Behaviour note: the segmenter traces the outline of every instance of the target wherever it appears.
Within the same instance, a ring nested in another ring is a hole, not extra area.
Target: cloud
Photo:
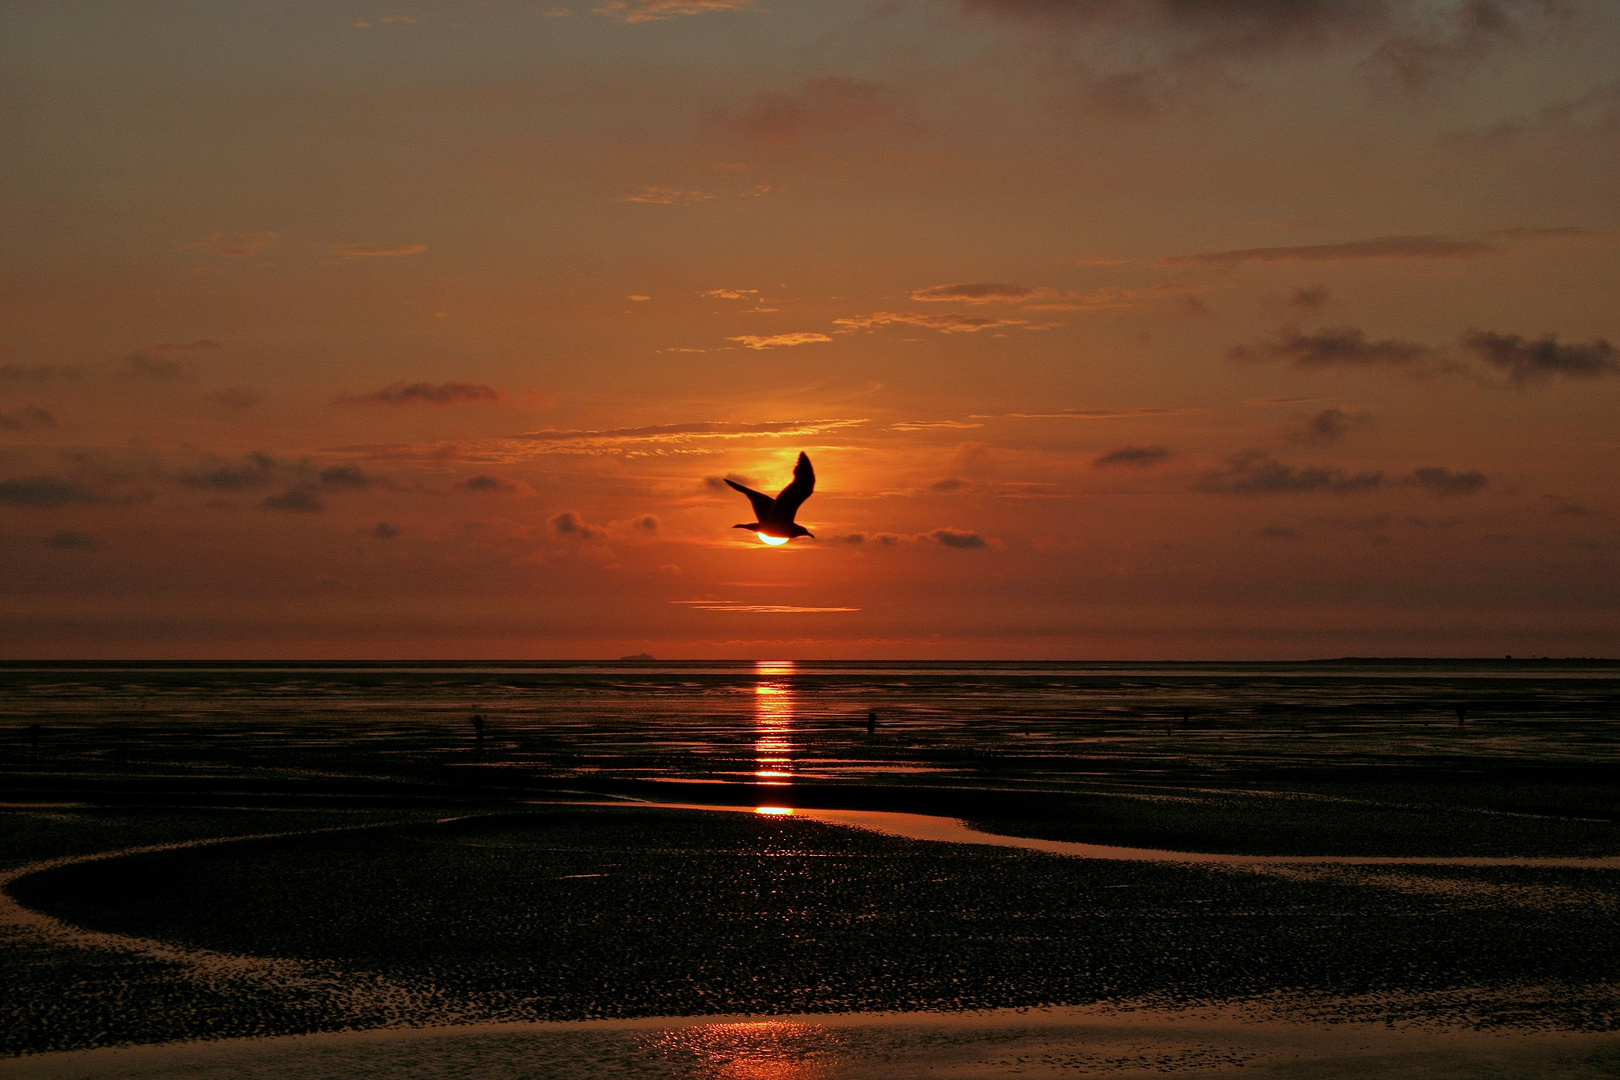
[[[1296,288],[1289,296],[1287,301],[1290,306],[1314,313],[1325,307],[1331,295],[1327,287],[1320,284]]]
[[[930,489],[939,492],[947,492],[963,490],[971,486],[969,481],[959,477],[946,477],[930,485]]]
[[[727,481],[731,481],[746,487],[757,487],[757,482],[753,479],[740,473],[730,472],[723,477],[715,475],[705,476],[703,480],[703,486],[710,490],[725,493],[732,491]]]
[[[1434,235],[1405,235],[1326,244],[1249,248],[1164,258],[1161,263],[1168,266],[1203,265],[1229,266],[1255,262],[1333,262],[1375,259],[1419,260],[1470,258],[1503,254],[1503,248],[1485,242]]]
[[[708,192],[660,187],[649,187],[638,193],[624,196],[618,201],[650,205],[670,205],[700,202],[712,200],[715,196]]]
[[[0,414],[0,430],[24,431],[49,429],[57,426],[57,422],[53,416],[45,410],[31,406],[24,406],[12,412]]]
[[[830,342],[832,338],[826,334],[811,332],[793,332],[768,336],[746,335],[728,337],[727,340],[739,343],[750,349],[757,350],[797,346],[806,344]]]
[[[602,539],[607,536],[606,530],[588,524],[578,512],[570,510],[554,515],[547,521],[558,536],[569,540],[590,541]]]
[[[929,314],[905,312],[877,312],[867,316],[834,319],[835,324],[849,331],[892,325],[907,325],[925,328],[948,334],[977,332],[1000,327],[1025,325],[1027,320],[1015,318],[998,318],[969,316],[958,313]]]
[[[459,482],[455,486],[457,490],[472,494],[509,494],[520,490],[517,484],[509,480],[485,474],[479,474]]]
[[[78,365],[59,365],[43,364],[28,366],[9,364],[0,364],[0,382],[20,383],[25,382],[40,383],[64,379],[76,379],[85,375],[85,369]]]
[[[157,349],[169,351],[212,351],[224,348],[219,342],[209,339],[200,339],[196,341],[172,343],[159,343],[153,346]]]
[[[261,399],[257,393],[249,388],[241,386],[233,386],[216,390],[208,395],[208,401],[234,408],[249,408],[260,403]]]
[[[339,465],[321,470],[318,475],[319,484],[324,488],[342,490],[363,490],[373,486],[373,479],[356,466],[350,465]]]
[[[1290,437],[1293,442],[1311,444],[1329,444],[1336,443],[1355,431],[1368,429],[1374,425],[1373,416],[1367,412],[1349,412],[1335,407],[1322,410],[1308,420],[1302,429]]]
[[[1584,517],[1593,516],[1596,512],[1592,508],[1561,496],[1548,494],[1542,497],[1552,504],[1552,513],[1563,516]]]
[[[1113,450],[1094,459],[1092,463],[1094,467],[1114,467],[1121,466],[1137,468],[1149,468],[1160,464],[1170,456],[1170,451],[1162,446],[1127,446]]]
[[[1250,449],[1233,455],[1222,468],[1206,471],[1194,485],[1194,490],[1208,493],[1245,496],[1310,493],[1350,494],[1378,489],[1383,485],[1383,475],[1377,472],[1349,474],[1341,469],[1322,466],[1291,466],[1278,461],[1264,450]]]
[[[345,260],[351,260],[371,258],[393,258],[417,255],[427,250],[426,244],[414,244],[391,246],[383,246],[347,243],[331,244],[329,250],[331,254]]]
[[[60,550],[83,550],[95,548],[101,546],[101,541],[95,536],[72,531],[60,531],[44,538],[42,542],[47,546]]]
[[[608,0],[592,10],[594,14],[602,15],[623,23],[632,24],[726,11],[740,11],[752,8],[755,0]]]
[[[322,512],[327,507],[321,502],[315,489],[309,486],[290,487],[280,494],[265,498],[260,505],[266,509],[288,512]]]
[[[1302,535],[1297,529],[1283,526],[1265,526],[1256,533],[1263,538],[1293,540],[1302,539]]]
[[[1126,410],[1099,410],[1067,409],[1040,413],[1017,412],[994,414],[971,414],[973,419],[994,419],[1001,418],[1024,419],[1108,419],[1153,416],[1182,415],[1207,411],[1202,409],[1180,408],[1145,408]]]
[[[859,612],[861,608],[842,606],[810,606],[758,604],[721,600],[670,601],[671,603],[702,611],[734,613],[784,614],[827,613]]]
[[[1473,330],[1462,338],[1462,346],[1487,364],[1504,372],[1517,384],[1545,381],[1557,376],[1581,379],[1590,379],[1620,373],[1620,353],[1606,339],[1597,338],[1588,342],[1563,344],[1553,334],[1533,341],[1518,336]]]
[[[280,241],[280,234],[273,231],[218,232],[180,243],[175,250],[186,252],[193,252],[228,258],[252,258]]]
[[[1486,127],[1453,135],[1452,139],[1485,145],[1518,143],[1522,141],[1611,139],[1620,135],[1620,78],[1597,85],[1583,94],[1557,100],[1534,112],[1501,120]]]
[[[401,529],[387,522],[380,522],[370,530],[370,535],[377,539],[384,540],[394,539],[401,535]]]
[[[632,530],[649,533],[657,533],[661,526],[660,520],[656,515],[648,514],[632,519],[628,524]]]
[[[983,423],[949,420],[937,421],[909,421],[899,422],[891,425],[891,430],[905,432],[942,429],[946,430],[969,429],[976,429],[984,427]]]
[[[988,542],[984,536],[978,533],[945,527],[926,534],[928,538],[945,547],[956,549],[981,549],[988,546]]]
[[[36,475],[0,481],[0,506],[6,506],[37,509],[49,509],[72,505],[96,505],[105,501],[100,495],[82,484],[51,475]]]
[[[927,302],[996,303],[1020,303],[1036,295],[1037,289],[1023,286],[997,283],[957,283],[933,286],[916,290],[909,295],[912,300]]]
[[[1453,496],[1474,494],[1486,488],[1489,482],[1484,474],[1476,470],[1458,473],[1443,467],[1427,467],[1414,470],[1400,480],[1403,485],[1418,487],[1431,494],[1443,496]]]
[[[703,292],[701,295],[708,298],[735,300],[753,299],[759,295],[759,289],[740,289],[718,288]]]
[[[909,534],[858,531],[829,537],[830,542],[854,546],[873,545],[883,547],[898,547],[902,545],[933,544],[959,550],[983,549],[990,546],[991,541],[979,533],[950,527],[943,527],[925,533]]]
[[[204,469],[180,473],[176,478],[182,485],[201,489],[228,492],[271,486],[284,475],[284,464],[264,452],[254,452],[244,456],[239,463],[227,464],[212,456]]]
[[[724,443],[747,439],[789,438],[802,439],[868,423],[863,418],[772,422],[711,422],[597,430],[541,430],[516,436],[459,443],[395,444],[363,444],[330,448],[328,452],[364,456],[374,459],[431,461],[440,464],[456,461],[494,465],[521,462],[541,455],[642,456],[716,453]]]
[[[747,109],[738,115],[720,117],[722,123],[752,141],[764,144],[784,144],[875,123],[893,114],[897,107],[896,93],[882,83],[833,76],[808,79],[796,92],[763,92],[756,95]]]
[[[1378,82],[1415,91],[1444,76],[1463,74],[1492,52],[1523,37],[1533,26],[1522,14],[1556,13],[1560,5],[1543,0],[955,0],[966,10],[1029,27],[1032,42],[1077,84],[1081,99],[1095,108],[1126,115],[1148,115],[1181,98],[1249,84],[1233,67],[1298,56],[1317,56],[1348,51],[1359,56],[1362,70]]]
[[[1370,342],[1362,330],[1356,327],[1323,328],[1308,335],[1293,327],[1286,327],[1270,341],[1250,346],[1235,346],[1227,353],[1230,359],[1242,361],[1269,360],[1287,360],[1296,368],[1314,368],[1340,366],[1401,366],[1436,357],[1436,350],[1420,343],[1391,339]]]
[[[449,382],[437,383],[421,382],[411,383],[397,382],[380,390],[364,395],[339,397],[336,402],[341,405],[385,406],[450,405],[471,402],[495,402],[503,399],[503,392],[492,386],[462,382]]]
[[[195,372],[190,364],[182,361],[136,352],[111,368],[109,373],[117,377],[146,380],[157,382],[174,382],[193,377]]]
[[[1415,92],[1444,77],[1466,71],[1500,47],[1518,40],[1522,35],[1522,26],[1512,18],[1509,8],[1523,5],[1507,0],[1466,0],[1455,5],[1449,13],[1449,26],[1427,27],[1422,31],[1397,35],[1385,41],[1367,61],[1368,68],[1392,79],[1397,86],[1409,93]]]

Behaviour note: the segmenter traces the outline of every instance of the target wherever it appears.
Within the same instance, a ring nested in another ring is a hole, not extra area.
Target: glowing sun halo
[[[772,536],[762,533],[755,533],[761,541],[767,545],[778,546],[788,543],[789,538]]]

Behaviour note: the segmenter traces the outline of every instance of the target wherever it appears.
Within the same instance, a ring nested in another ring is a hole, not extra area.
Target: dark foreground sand
[[[157,847],[112,858],[72,859],[10,879],[4,1032],[13,1053],[113,1044],[386,1027],[704,1015],[947,1012],[1075,1005],[1134,1009],[1174,1045],[1182,1009],[1234,1004],[1304,1026],[1279,1028],[1315,1046],[1335,1024],[1396,1023],[1433,1033],[1479,1026],[1516,1036],[1615,1029],[1620,1012],[1613,974],[1620,969],[1620,871],[1561,867],[1136,862],[1072,858],[1015,849],[911,840],[781,815],[618,806],[532,806],[520,810],[435,816],[229,813],[131,817]],[[298,826],[275,835],[210,844],[175,838],[186,831],[217,835],[249,822]],[[105,815],[61,807],[14,812],[98,821]],[[1047,1034],[1059,1044],[1079,1048],[1092,1036]],[[566,1057],[575,1036],[543,1036]],[[1514,1043],[1482,1043],[1493,1055]]]
[[[580,1080],[606,1076],[645,1080],[849,1080],[879,1076],[895,1080],[1078,1077],[1249,1077],[1258,1080],[1335,1080],[1370,1076],[1430,1080],[1491,1077],[1590,1080],[1620,1073],[1620,1034],[1487,1032],[1450,1028],[1267,1021],[1217,1013],[1058,1009],[1038,1011],[932,1015],[860,1014],[500,1025],[226,1041],[43,1055],[0,1063],[0,1076],[20,1080],[366,1080],[441,1080],[445,1078]]]

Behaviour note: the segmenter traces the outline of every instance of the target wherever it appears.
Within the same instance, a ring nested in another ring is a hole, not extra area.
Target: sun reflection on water
[[[759,1021],[753,1022],[701,1024],[665,1032],[657,1039],[656,1048],[667,1058],[697,1067],[697,1075],[718,1080],[802,1080],[823,1075],[843,1042],[839,1034],[820,1025],[788,1021]]]
[[[795,671],[794,661],[756,661],[755,666],[755,782],[767,786],[786,786],[791,784],[793,772],[793,746],[791,734],[795,708],[795,697],[790,680]]]

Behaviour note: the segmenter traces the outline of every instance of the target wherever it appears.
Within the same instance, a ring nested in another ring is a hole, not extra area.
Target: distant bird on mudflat
[[[798,536],[814,537],[810,531],[793,522],[797,511],[814,490],[815,476],[810,460],[806,454],[801,451],[793,471],[793,480],[774,498],[727,479],[725,483],[748,498],[757,520],[732,527],[754,531],[765,544],[780,545]]]

